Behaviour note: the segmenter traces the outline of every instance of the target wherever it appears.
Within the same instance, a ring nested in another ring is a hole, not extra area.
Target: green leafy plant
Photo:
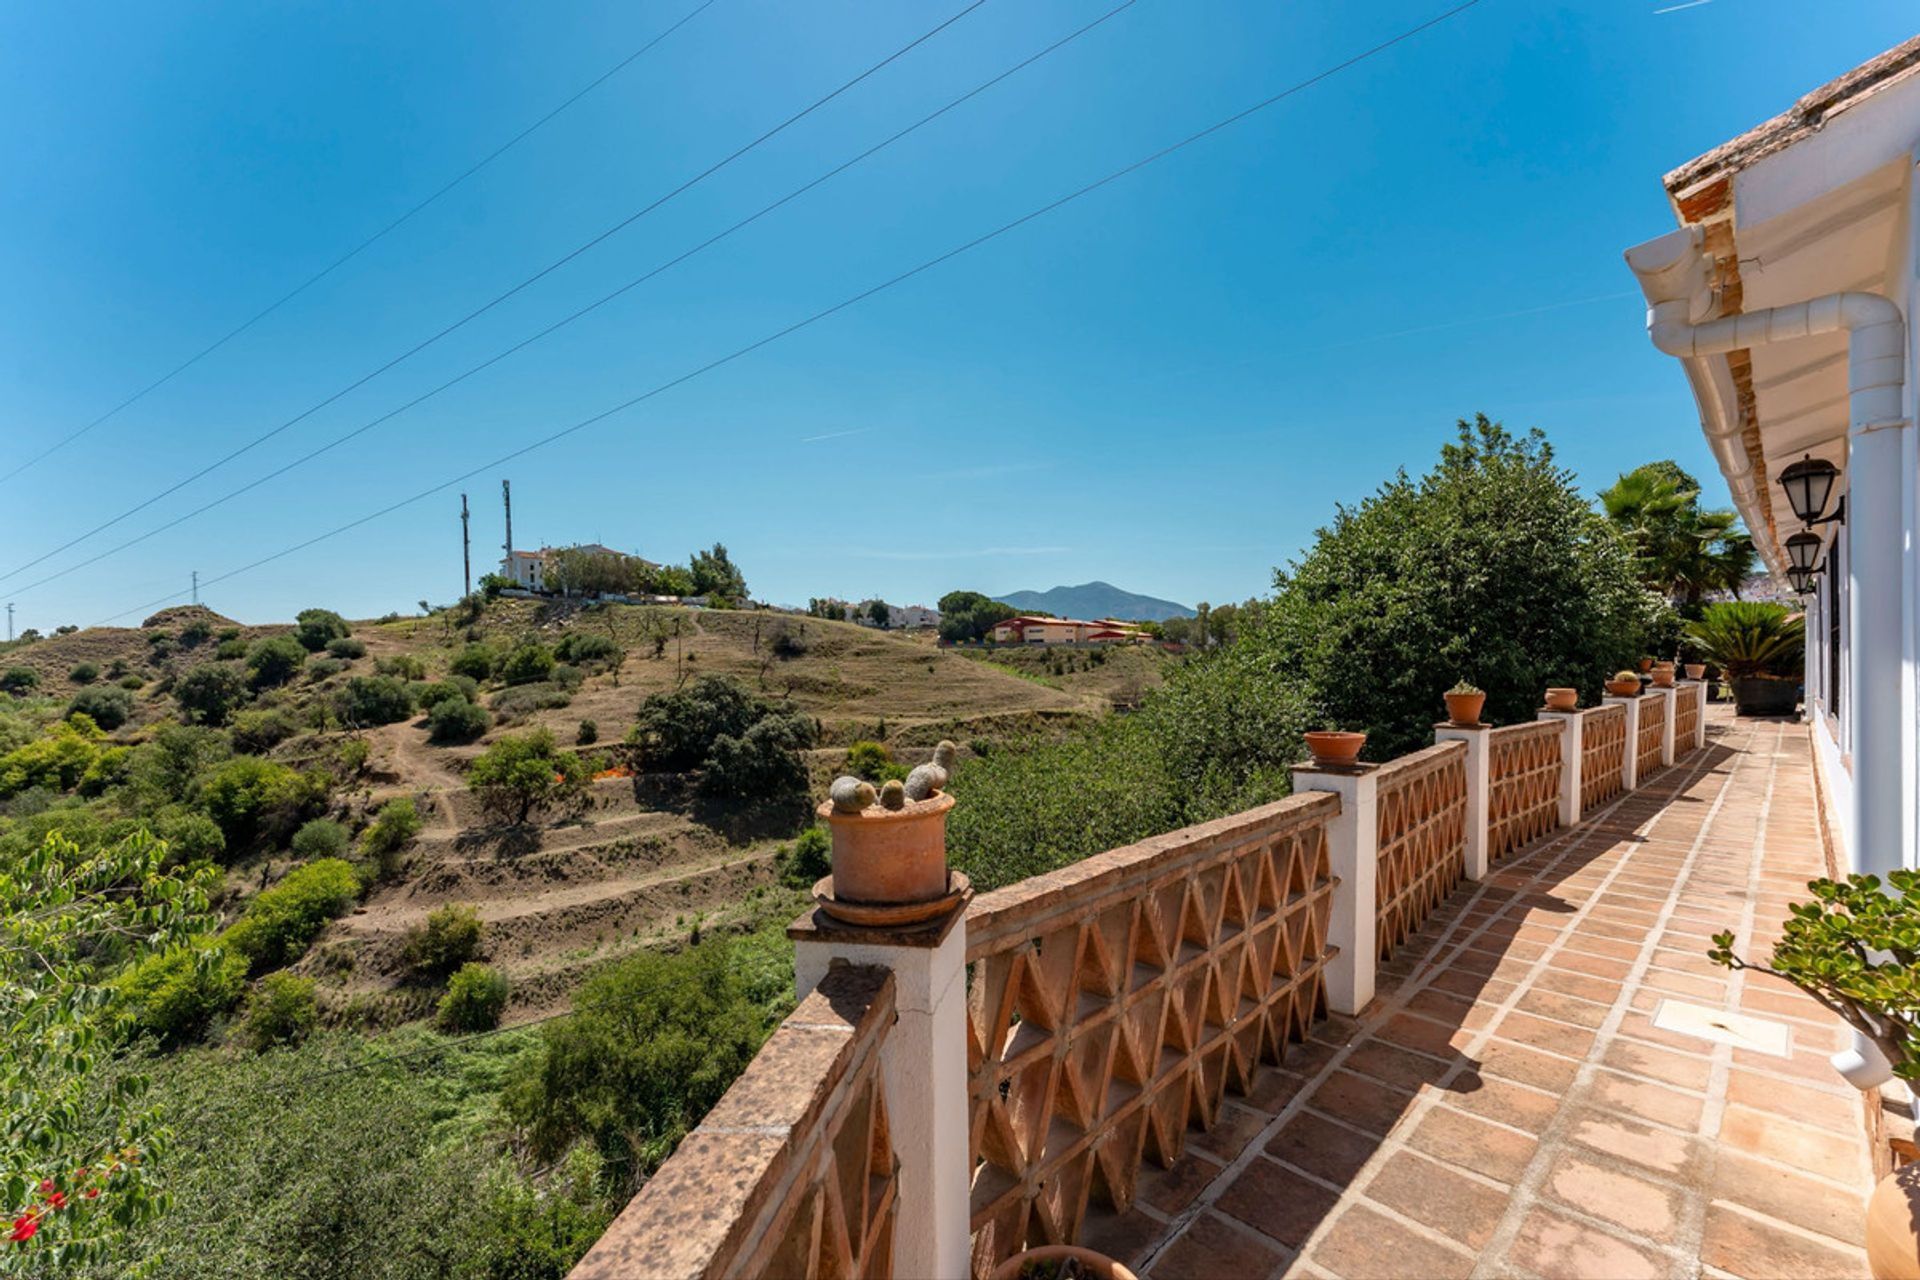
[[[779,863],[782,880],[792,887],[808,889],[831,871],[831,839],[828,831],[819,825],[805,829],[785,852]]]
[[[20,666],[9,668],[0,676],[0,692],[18,695],[23,694],[39,684],[39,674],[31,668]]]
[[[1462,678],[1446,692],[1454,695],[1465,696],[1484,694],[1484,690]]]
[[[1733,932],[1716,933],[1708,958],[1732,971],[1749,970],[1777,977],[1793,984],[1875,1044],[1903,1079],[1920,1080],[1920,871],[1890,871],[1885,882],[1873,875],[1851,875],[1842,882],[1824,878],[1809,882],[1812,901],[1792,904],[1768,965],[1747,962],[1735,954]]]
[[[469,962],[454,973],[436,1011],[436,1022],[443,1031],[469,1033],[490,1030],[498,1026],[508,1000],[509,984],[506,975],[486,964]]]
[[[75,684],[89,684],[99,678],[100,671],[97,665],[91,662],[80,662],[69,670],[69,679]]]
[[[361,883],[350,864],[338,858],[324,858],[291,870],[278,884],[254,897],[239,920],[224,932],[221,942],[249,960],[255,973],[284,966],[299,958],[328,921],[345,914],[358,899]]]
[[[846,773],[862,778],[877,785],[894,778],[904,779],[910,770],[894,761],[888,749],[881,743],[869,740],[858,740],[849,745],[843,769]]]
[[[346,638],[350,633],[350,627],[341,615],[330,610],[311,607],[296,614],[296,627],[292,637],[308,652],[317,652],[327,647],[333,640]]]
[[[335,698],[335,709],[343,722],[349,725],[367,727],[393,723],[407,719],[413,713],[414,705],[410,691],[404,681],[392,676],[376,675],[350,678]]]
[[[0,879],[0,1025],[6,1028],[6,1050],[0,1058],[0,1203],[0,1214],[12,1227],[8,1269],[56,1271],[99,1261],[113,1231],[141,1226],[164,1209],[151,1173],[168,1137],[146,1096],[146,1076],[124,1068],[111,1087],[102,1088],[108,1060],[100,1042],[114,1012],[110,976],[117,967],[185,945],[207,927],[211,873],[168,871],[166,846],[141,832],[116,845],[86,851],[57,834],[8,864]]]
[[[543,644],[527,643],[517,647],[507,654],[500,667],[501,678],[509,685],[519,685],[548,679],[555,667],[555,659],[552,651]]]
[[[349,843],[349,836],[345,827],[332,819],[317,818],[304,823],[295,834],[290,844],[292,854],[304,861],[322,858],[338,858],[345,852]]]
[[[233,711],[245,703],[249,696],[245,681],[234,667],[219,663],[209,663],[192,668],[174,682],[173,693],[185,719],[190,723],[218,726],[225,724]]]
[[[255,689],[271,688],[286,683],[294,677],[307,660],[307,651],[292,637],[281,636],[257,641],[247,651],[246,664],[251,674],[251,683]]]
[[[1755,601],[1727,601],[1706,605],[1699,620],[1688,627],[1687,638],[1731,679],[1754,678],[1793,678],[1798,675],[1804,652],[1804,621],[1782,605]]]
[[[263,978],[248,1000],[242,1025],[244,1040],[257,1052],[277,1045],[297,1043],[311,1033],[318,1018],[315,980],[278,971]]]
[[[410,967],[422,977],[436,980],[445,977],[472,960],[479,954],[485,928],[475,908],[469,904],[453,903],[430,911],[422,924],[409,930],[404,947],[404,956]]]
[[[429,712],[430,740],[437,743],[462,743],[472,741],[485,733],[491,722],[489,713],[464,697],[455,696],[437,701]]]
[[[485,643],[472,643],[459,650],[449,662],[449,672],[464,676],[476,681],[486,681],[492,677],[499,664],[500,658],[496,650]]]
[[[477,793],[484,809],[493,816],[514,825],[524,824],[536,810],[548,807],[564,807],[578,802],[585,792],[589,773],[578,756],[557,749],[551,730],[542,729],[502,738],[477,757],[467,773],[468,786]]]

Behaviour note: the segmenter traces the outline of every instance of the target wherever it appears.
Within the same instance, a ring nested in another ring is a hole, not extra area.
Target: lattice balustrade
[[[1211,1127],[1226,1089],[1249,1090],[1261,1063],[1275,1063],[1324,1010],[1326,941],[1333,891],[1326,827],[1339,808],[1337,796],[1310,793],[1109,852],[982,896],[968,912],[970,1145],[975,1167],[971,1216],[976,1276],[1023,1247],[1074,1241],[1090,1202],[1128,1210],[1143,1160],[1168,1165],[1181,1154],[1189,1126]]]
[[[1562,753],[1562,729],[1556,721],[1536,721],[1489,730],[1488,857],[1496,863],[1517,849],[1555,829],[1558,824]]]
[[[1702,691],[1703,685],[1693,684],[1682,687],[1675,701],[1675,718],[1674,729],[1676,757],[1693,750],[1699,729]]]
[[[1626,744],[1627,713],[1624,705],[1614,704],[1583,713],[1580,787],[1582,812],[1586,814],[1623,791]]]
[[[1648,694],[1642,696],[1639,702],[1639,721],[1636,749],[1636,779],[1638,785],[1643,785],[1646,779],[1663,766],[1662,755],[1666,717],[1666,695]]]
[[[643,1276],[704,1277],[766,1276],[808,1280],[851,1280],[891,1276],[898,1179],[880,1062],[881,1047],[895,1018],[895,979],[882,969],[838,967],[778,1027],[737,1081],[620,1215],[572,1272],[569,1280],[626,1280]]]
[[[1376,774],[1377,855],[1377,933],[1380,955],[1384,959],[1417,928],[1464,875],[1467,795],[1465,742],[1450,741],[1407,755],[1381,767]]]

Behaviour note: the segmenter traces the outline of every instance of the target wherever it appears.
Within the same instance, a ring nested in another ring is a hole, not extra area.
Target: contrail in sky
[[[1685,0],[1687,2],[1658,9],[1652,11],[1655,16],[1679,11],[1692,8],[1711,3],[1713,0]]]
[[[871,427],[832,432],[803,438],[798,443],[807,444],[864,434],[875,429]]]

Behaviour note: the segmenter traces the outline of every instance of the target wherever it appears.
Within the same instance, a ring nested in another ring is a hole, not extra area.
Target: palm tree
[[[1675,463],[1665,460],[1644,465],[1620,476],[1615,484],[1599,495],[1603,511],[1633,547],[1643,581],[1689,613],[1695,613],[1705,596],[1726,590],[1737,596],[1742,583],[1753,570],[1756,556],[1752,542],[1732,510],[1700,508],[1698,483]]]

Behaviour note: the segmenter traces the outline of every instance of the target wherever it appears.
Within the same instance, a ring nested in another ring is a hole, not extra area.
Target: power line
[[[113,517],[33,559],[0,574],[2,582],[115,525],[247,453],[423,351],[600,244],[766,142],[986,4],[988,0],[971,0],[966,7],[658,198],[625,217],[449,325],[305,409],[189,475]]]
[[[277,467],[205,503],[129,539],[14,590],[16,596],[57,581],[193,519],[335,449],[444,392],[595,311],[702,252],[848,170],[1062,48],[1132,7],[1138,0],[1124,0],[1120,4],[901,129],[713,235],[510,346],[390,410]]]
[[[203,349],[102,414],[0,476],[1,485],[101,425],[217,351],[415,217],[630,65],[717,1],[706,0],[528,126],[396,218]]]
[[[249,572],[364,525],[587,428],[781,340],[969,252],[1199,142],[1444,23],[1479,4],[1481,0],[1463,1],[1377,44],[1034,209],[825,308],[628,399],[422,491],[208,580],[210,586]],[[176,598],[175,593],[100,620],[99,626]]]

